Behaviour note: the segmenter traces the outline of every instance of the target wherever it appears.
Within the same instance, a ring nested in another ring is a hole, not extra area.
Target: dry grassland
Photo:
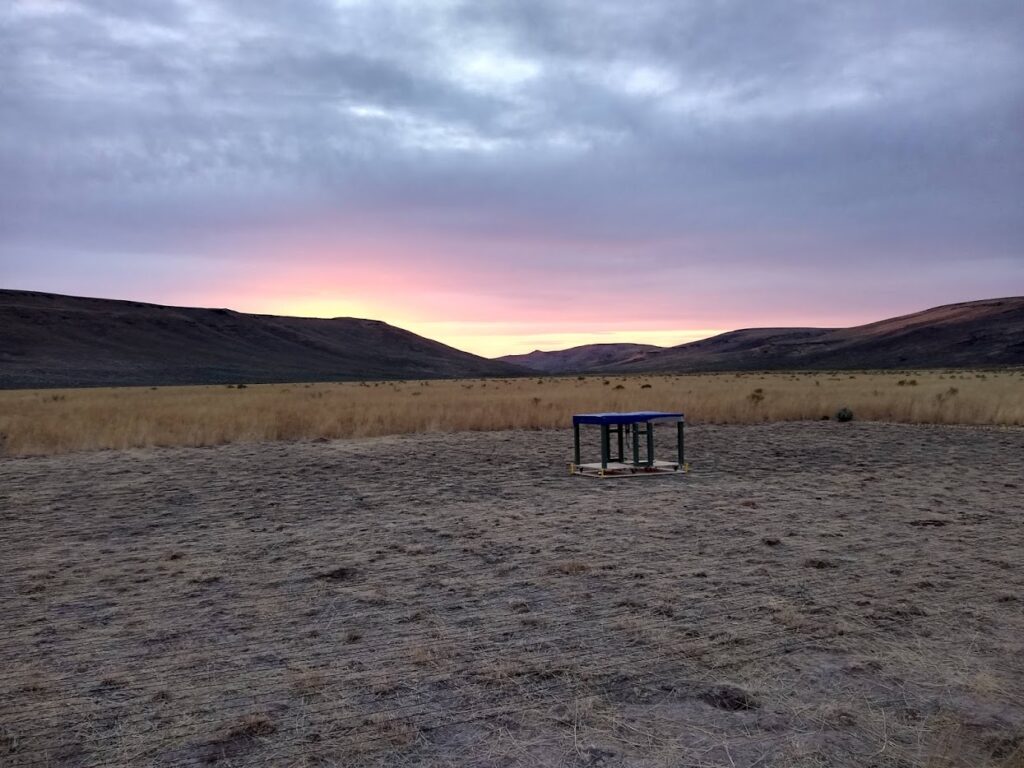
[[[413,766],[628,766],[634,768],[1024,768],[1024,429],[805,422],[748,426],[696,426],[690,432],[690,475],[616,480],[571,477],[563,471],[572,443],[568,431],[424,434],[325,442],[268,443],[0,459],[0,666],[0,764],[14,768]],[[211,394],[196,390],[199,400],[260,402],[261,390]],[[419,400],[439,405],[461,385],[431,383]],[[627,406],[633,401],[601,400],[604,385],[587,382],[592,406]],[[311,390],[268,388],[266,398],[310,398]],[[739,392],[761,385],[770,401],[775,381],[747,378]],[[570,402],[574,383],[544,385]]]
[[[402,433],[564,428],[573,412],[648,409],[683,410],[691,423],[733,424],[818,419],[835,414],[840,407],[851,407],[857,420],[939,424],[1024,425],[1024,371],[982,372],[947,371],[880,373],[763,373],[665,376],[587,377],[348,383],[195,387],[95,389],[0,392],[0,454],[34,455],[83,450],[157,446],[205,446],[242,442],[375,436]]]

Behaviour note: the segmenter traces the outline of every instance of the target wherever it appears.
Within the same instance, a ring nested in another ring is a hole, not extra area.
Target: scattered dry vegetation
[[[841,408],[850,408],[855,420],[945,424],[1024,425],[1024,371],[877,372],[873,373],[738,373],[734,374],[414,381],[21,391],[0,392],[0,453],[8,455],[54,454],[71,451],[156,446],[205,446],[241,442],[354,437],[423,432],[561,428],[575,412],[644,409],[683,410],[691,423],[749,423],[834,418]]]
[[[692,472],[686,476],[606,481],[570,476],[561,469],[572,440],[569,432],[428,434],[336,441],[163,449],[0,460],[0,669],[0,765],[21,768],[411,766],[701,768],[1024,768],[1024,536],[1024,429],[869,424],[858,422],[695,427],[690,434]]]

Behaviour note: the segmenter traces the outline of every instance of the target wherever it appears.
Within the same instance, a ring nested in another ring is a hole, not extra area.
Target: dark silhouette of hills
[[[699,341],[666,348],[635,349],[633,345],[599,345],[507,358],[532,368],[541,360],[544,372],[602,372],[606,373],[771,370],[885,369],[900,368],[994,367],[1024,365],[1024,297],[1006,297],[947,305],[851,328],[761,328],[737,330]],[[603,361],[586,367],[577,366],[576,361],[588,359],[588,350],[595,346],[622,348],[618,359],[609,348]]]
[[[467,353],[379,321],[350,318],[319,319],[246,314],[224,309],[183,308],[126,301],[74,297],[28,291],[0,290],[0,388],[245,383],[332,380],[499,376],[522,374],[524,369]]]
[[[526,367],[532,370],[553,374],[583,372],[593,370],[601,367],[630,361],[648,353],[663,349],[653,345],[625,343],[605,343],[579,346],[564,350],[549,352],[538,350],[524,354],[504,356],[496,359],[509,363]]]
[[[1024,296],[952,304],[852,328],[768,328],[744,329],[669,348],[637,344],[592,344],[561,351],[532,353],[487,360],[378,321],[352,318],[319,319],[247,314],[224,309],[188,308],[0,289],[0,388],[196,384],[498,376],[521,375],[530,370],[553,374],[587,372],[617,373],[707,371],[995,367],[1024,365]]]

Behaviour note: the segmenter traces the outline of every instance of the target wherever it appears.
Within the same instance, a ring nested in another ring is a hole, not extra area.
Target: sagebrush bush
[[[835,419],[840,422],[848,422],[853,420],[853,411],[846,407],[843,407],[837,411]]]

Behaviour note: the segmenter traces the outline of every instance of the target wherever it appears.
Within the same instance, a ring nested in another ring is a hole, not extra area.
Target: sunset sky
[[[1024,4],[1018,0],[928,0],[839,2],[598,2],[567,0],[392,2],[381,0],[8,0],[0,5],[0,287],[287,314],[373,317],[487,356],[610,340],[675,344],[741,326],[848,325],[962,300],[1024,294]]]

